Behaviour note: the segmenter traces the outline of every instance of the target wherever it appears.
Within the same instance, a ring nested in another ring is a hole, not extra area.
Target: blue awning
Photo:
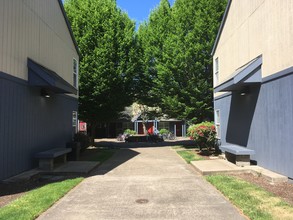
[[[214,88],[214,92],[234,91],[238,91],[250,85],[260,84],[262,81],[261,64],[262,66],[262,56],[258,56],[258,57],[252,60],[246,64],[235,71],[231,78],[219,85]]]
[[[46,68],[32,60],[28,58],[27,64],[28,66],[28,81],[29,85],[38,87],[49,90],[56,93],[62,93],[77,94],[77,89],[71,85],[71,84],[66,81],[56,73],[53,71]]]

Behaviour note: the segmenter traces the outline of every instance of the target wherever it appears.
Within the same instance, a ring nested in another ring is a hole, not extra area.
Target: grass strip
[[[0,210],[0,219],[11,220],[29,220],[34,219],[50,207],[57,201],[78,184],[84,179],[82,178],[78,178],[74,179],[70,179],[60,182],[52,183],[39,188],[33,190],[27,193],[23,196],[12,202],[6,206],[2,207]]]
[[[228,176],[222,175],[212,175],[205,178],[212,184],[228,198],[236,206],[243,211],[243,213],[253,220],[259,220],[282,219],[292,219],[293,213],[293,207],[286,203],[280,198],[273,195],[262,188],[255,185],[251,183],[239,179],[235,177]]]
[[[191,146],[187,145],[176,145],[178,146],[173,146],[172,149],[177,150],[189,149],[190,150],[195,149],[193,150],[198,149],[200,148],[198,146],[190,145]]]
[[[191,150],[181,150],[176,152],[188,163],[192,162],[190,161],[195,161],[204,160],[204,158],[203,158],[198,155],[197,154],[197,153]]]
[[[113,156],[118,150],[119,149],[100,149],[96,150],[92,150],[91,154],[86,156],[86,158],[83,158],[87,161],[99,161],[101,163],[105,162],[107,160]]]

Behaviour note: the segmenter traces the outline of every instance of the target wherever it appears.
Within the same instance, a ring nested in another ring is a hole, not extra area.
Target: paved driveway
[[[175,151],[168,147],[155,147],[151,148],[141,148],[123,149],[110,160],[99,167],[98,171],[91,177],[85,180],[40,217],[39,219],[63,220],[68,219],[72,220],[91,219],[123,219],[127,220],[136,219],[214,219],[220,220],[237,219],[245,219],[234,206],[229,203],[224,197],[198,174],[177,155]]]

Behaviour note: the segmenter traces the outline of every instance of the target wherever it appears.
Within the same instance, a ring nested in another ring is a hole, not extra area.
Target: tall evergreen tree
[[[145,57],[149,57],[153,56],[157,58],[153,68],[157,75],[153,79],[152,93],[156,94],[160,101],[160,106],[164,112],[173,117],[198,121],[213,117],[212,110],[212,58],[210,54],[216,35],[226,4],[226,0],[176,0],[174,6],[170,9],[171,13],[165,16],[166,19],[157,19],[156,25],[161,28],[153,29],[155,33],[152,33],[152,37],[157,36],[161,36],[160,43],[145,45],[150,52],[151,56],[145,52]],[[148,23],[151,23],[152,14]],[[146,30],[151,28],[147,25]],[[157,51],[161,55],[156,55]],[[167,23],[167,27],[163,26]]]
[[[157,66],[162,62],[163,56],[162,51],[164,46],[164,42],[169,32],[169,23],[171,16],[171,9],[170,4],[168,0],[161,0],[159,6],[156,7],[151,13],[148,21],[140,25],[138,32],[138,37],[142,52],[141,57],[141,65],[143,65],[143,73],[140,78],[141,86],[141,90],[139,96],[139,101],[149,106],[153,106],[160,105],[160,98],[157,92],[156,87],[156,80],[158,76],[158,71]]]
[[[64,6],[66,11],[81,53],[80,65],[79,106],[80,119],[88,121],[94,128],[97,123],[113,121],[117,117],[119,112],[132,103],[135,92],[133,86],[137,80],[137,72],[139,72],[136,50],[135,23],[129,19],[128,15],[118,9],[115,0],[66,0]]]

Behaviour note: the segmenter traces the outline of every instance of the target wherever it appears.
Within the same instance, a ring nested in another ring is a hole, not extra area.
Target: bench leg
[[[241,166],[250,166],[250,155],[236,155],[236,165]]]
[[[250,155],[238,155],[232,154],[228,152],[225,152],[226,159],[230,162],[231,162],[237,165],[238,166],[250,166]]]
[[[39,168],[43,170],[53,170],[54,166],[54,159],[52,158],[50,159],[39,159]]]
[[[67,154],[64,154],[63,159],[63,163],[66,163],[67,161]]]

